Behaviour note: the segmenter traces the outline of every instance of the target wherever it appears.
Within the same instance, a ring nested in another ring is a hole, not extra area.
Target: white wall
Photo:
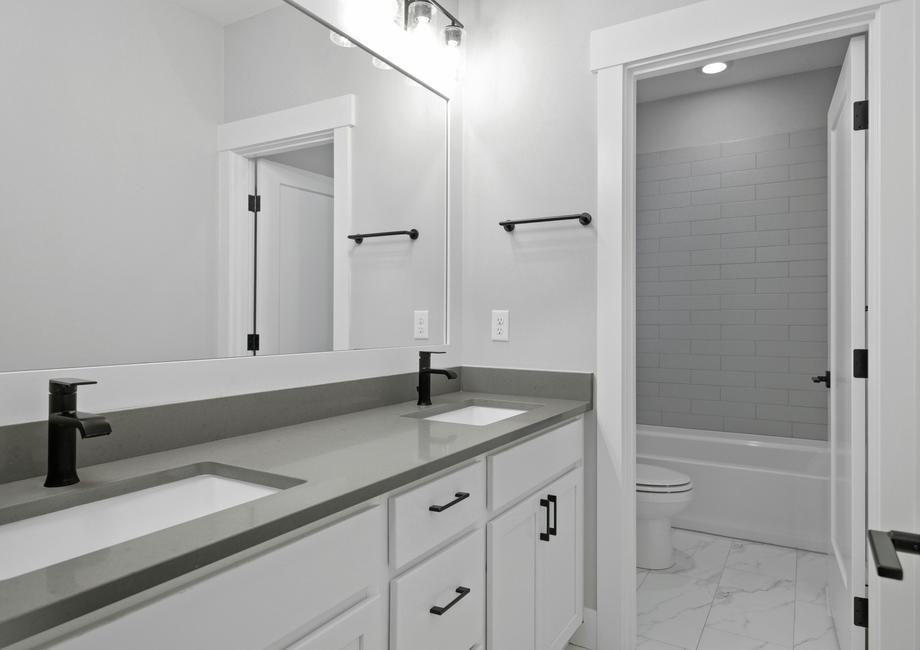
[[[351,348],[397,347],[414,344],[412,327],[414,310],[429,310],[431,343],[444,343],[445,256],[447,169],[447,102],[419,85],[410,83],[397,71],[381,71],[371,65],[371,56],[357,48],[338,48],[328,40],[329,30],[291,7],[285,6],[230,25],[226,31],[226,118],[232,121],[350,93],[357,95],[357,125],[353,130],[353,233],[418,228],[421,237],[414,242],[405,237],[369,240],[351,249]]]
[[[637,152],[643,153],[695,146],[797,131],[826,126],[827,109],[836,84],[839,68],[828,68],[725,88],[664,99],[640,104],[637,116]]]
[[[462,314],[464,363],[471,365],[590,371],[595,369],[596,245],[593,228],[566,221],[559,225],[522,226],[510,235],[496,224],[500,220],[594,211],[596,200],[596,164],[595,79],[589,68],[589,33],[594,29],[689,4],[695,0],[586,0],[576,3],[518,0],[461,0],[462,18],[467,26],[467,63],[463,86],[463,289]],[[585,606],[596,606],[596,494],[595,421],[591,413],[586,419],[586,531]],[[510,342],[491,342],[490,315],[491,309],[511,309]]]
[[[211,357],[215,353],[213,320],[216,309],[216,127],[222,120],[222,30],[213,23],[166,2],[143,0],[88,0],[78,3],[49,0],[6,0],[0,4],[0,74],[5,90],[0,106],[0,195],[5,203],[0,232],[0,314],[4,314],[0,347],[0,370],[62,367]]]
[[[589,33],[593,29],[692,3],[688,0],[595,0],[572,3],[518,0],[495,1],[463,0],[463,17],[469,27],[467,67],[464,82],[464,280],[463,325],[464,357],[469,364],[593,371],[595,359],[595,231],[567,221],[557,225],[521,226],[511,235],[496,225],[502,219],[546,216],[595,210],[595,83],[589,68]],[[490,310],[508,308],[511,312],[510,343],[490,341]]]

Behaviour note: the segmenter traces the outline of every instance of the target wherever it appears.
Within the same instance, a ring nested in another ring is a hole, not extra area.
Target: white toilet
[[[674,563],[671,535],[671,519],[691,502],[693,486],[689,476],[657,465],[637,464],[636,490],[637,494],[637,564],[639,568],[650,569],[665,569],[671,567]]]

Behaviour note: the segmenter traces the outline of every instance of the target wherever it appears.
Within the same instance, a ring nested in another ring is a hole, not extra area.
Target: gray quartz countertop
[[[197,463],[220,463],[307,481],[263,498],[0,582],[0,647],[12,644],[304,526],[308,526],[351,507],[588,411],[591,406],[582,401],[458,392],[435,397],[435,406],[421,408],[412,403],[403,403],[79,469],[81,484],[65,488],[45,489],[42,476],[0,485],[0,512],[26,509],[43,499],[93,490],[117,482]],[[419,417],[477,402],[523,404],[526,412],[484,427],[428,421]]]

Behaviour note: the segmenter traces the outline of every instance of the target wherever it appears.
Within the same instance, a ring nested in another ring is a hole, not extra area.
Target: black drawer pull
[[[436,512],[441,512],[453,506],[470,497],[470,493],[462,492],[456,492],[454,496],[456,497],[454,500],[444,505],[433,505],[429,507],[429,511]]]
[[[552,527],[548,526],[548,531],[549,535],[553,536],[557,536],[558,514],[558,501],[556,495],[548,495],[548,500],[551,505],[552,503],[553,515],[553,522]]]
[[[877,572],[880,577],[898,580],[903,580],[903,569],[897,554],[901,552],[920,554],[920,535],[898,531],[883,532],[869,529],[868,533],[870,546]]]
[[[538,534],[541,541],[549,542],[551,533],[553,529],[550,525],[550,501],[547,499],[540,499],[539,503],[541,508],[542,507],[546,509],[546,532]]]
[[[434,606],[430,608],[429,612],[434,615],[441,616],[449,610],[467,595],[469,594],[471,590],[465,587],[457,587],[454,593],[460,594],[445,606]]]

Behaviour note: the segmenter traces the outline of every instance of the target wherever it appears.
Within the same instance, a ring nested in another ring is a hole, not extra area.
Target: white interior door
[[[866,594],[866,379],[853,379],[853,350],[866,347],[866,130],[854,130],[853,113],[854,102],[866,99],[866,37],[858,35],[851,40],[829,111],[828,120],[829,201],[828,208],[829,244],[829,358],[831,377],[829,409],[829,440],[831,459],[830,490],[830,521],[828,598],[841,650],[861,650],[865,648],[865,629],[853,625],[853,599]]]
[[[261,197],[261,207],[258,217],[256,319],[260,342],[259,354],[284,354],[329,351],[333,349],[334,221],[333,179],[261,158],[257,164],[258,190]]]

